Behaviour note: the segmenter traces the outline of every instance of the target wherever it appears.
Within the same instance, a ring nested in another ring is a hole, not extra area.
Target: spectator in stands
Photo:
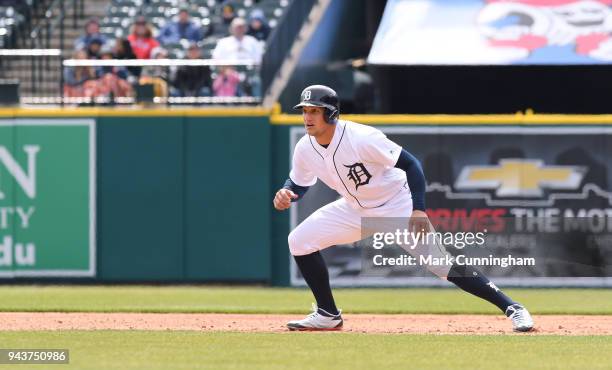
[[[98,77],[104,76],[106,74],[111,73],[116,75],[122,79],[127,80],[130,74],[127,68],[123,66],[97,66],[96,69],[96,73]],[[114,48],[111,41],[102,46],[99,54],[101,59],[106,60],[110,60],[115,59]]]
[[[229,34],[230,26],[232,22],[236,17],[235,9],[233,5],[228,3],[228,4],[223,5],[222,10],[221,21],[222,21],[220,25],[215,26],[215,34],[217,34],[225,36]]]
[[[212,84],[210,66],[180,66],[177,70],[173,83],[173,87],[171,90],[171,95],[177,97],[210,96]],[[186,59],[201,59],[202,54],[200,48],[196,43],[192,43],[189,47],[187,51]]]
[[[149,59],[151,51],[155,47],[159,46],[159,42],[153,37],[153,31],[151,27],[147,22],[145,17],[139,16],[133,26],[132,31],[128,38],[134,53],[138,59]]]
[[[84,49],[88,47],[92,39],[96,39],[101,40],[102,45],[107,42],[107,38],[100,33],[99,21],[95,18],[91,18],[85,25],[85,35],[78,38],[75,42],[75,50],[79,50]]]
[[[159,77],[165,80],[167,80],[168,75],[167,70],[168,70],[167,66],[146,66],[142,68],[141,79],[142,82],[142,77]],[[161,46],[154,48],[151,52],[151,59],[168,59],[168,51]]]
[[[240,92],[238,91],[240,83],[240,74],[234,69],[230,67],[226,66],[221,66],[218,74],[213,83],[213,90],[215,96],[224,97],[232,97],[240,95]]]
[[[94,67],[82,66],[77,66],[73,67],[65,67],[63,72],[64,80],[64,96],[69,97],[91,97],[95,91],[95,86],[96,72]],[[73,53],[72,59],[84,60],[88,59],[86,50],[78,50]]]
[[[260,42],[252,36],[246,35],[246,21],[242,18],[235,18],[230,26],[231,36],[220,39],[212,53],[213,59],[224,60],[232,60],[252,62],[260,64],[262,56],[262,46]],[[238,95],[245,95],[260,96],[261,82],[258,73],[249,73],[251,74],[242,73],[241,78],[244,86],[238,89]]]
[[[89,59],[99,59],[100,57],[100,52],[102,48],[105,44],[103,40],[98,37],[94,37],[89,39],[89,42],[88,42],[86,51]]]
[[[251,61],[256,63],[260,63],[263,51],[260,43],[252,36],[246,35],[246,21],[242,18],[235,18],[230,25],[230,29],[231,35],[223,38],[219,40],[212,54],[214,59],[229,59]]]
[[[114,51],[114,58],[122,60],[125,59],[136,59],[136,55],[134,53],[132,49],[131,44],[127,39],[122,38],[118,38],[115,40]],[[127,67],[130,74],[137,77],[140,76],[141,71],[142,67]]]
[[[267,40],[270,32],[270,28],[265,17],[264,12],[260,9],[255,9],[250,13],[247,35],[254,36],[258,41],[263,41]]]
[[[107,96],[111,98],[116,97],[125,97],[133,95],[133,89],[129,82],[126,80],[129,74],[126,68],[122,66],[106,66],[102,67],[99,67],[94,94],[96,97],[101,96]],[[100,52],[101,59],[108,60],[113,59],[113,51],[111,46],[104,46]]]
[[[201,28],[190,20],[190,16],[187,8],[181,8],[178,15],[178,21],[170,23],[161,30],[157,40],[162,44],[174,44],[179,43],[183,38],[191,42],[199,42],[203,39]]]
[[[118,38],[115,40],[114,51],[114,59],[136,59],[136,55],[134,53],[132,49],[131,44],[127,39],[122,38]]]
[[[139,82],[140,85],[152,84],[154,89],[154,93],[156,97],[168,97],[168,87],[167,83],[168,79],[168,67],[164,66],[148,66],[143,68]],[[151,52],[151,59],[168,59],[168,51],[161,47],[156,47]]]

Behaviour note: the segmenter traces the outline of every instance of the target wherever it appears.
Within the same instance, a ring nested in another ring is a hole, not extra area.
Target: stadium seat
[[[134,16],[142,13],[152,24],[155,28],[160,29],[170,21],[174,21],[177,17],[180,5],[187,5],[193,21],[198,23],[205,27],[212,27],[214,31],[215,43],[217,38],[224,36],[226,27],[214,27],[223,23],[220,14],[224,2],[215,0],[194,0],[186,4],[177,0],[150,0],[146,2],[142,0],[113,0],[107,9],[107,13],[102,23],[103,33],[116,35],[121,34],[126,35],[125,31],[131,24]],[[252,10],[256,8],[263,10],[271,28],[275,28],[285,9],[290,4],[289,0],[262,0],[258,2],[251,0],[237,0],[230,3],[235,6],[237,15],[247,19]],[[203,49],[205,52],[212,49],[206,45]]]
[[[15,8],[10,6],[8,7],[0,7],[0,48],[4,48],[13,47],[16,41],[16,37],[19,32],[25,32],[26,19],[25,15],[18,13]]]

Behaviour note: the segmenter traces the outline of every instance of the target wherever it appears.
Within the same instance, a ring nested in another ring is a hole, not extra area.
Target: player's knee
[[[309,245],[308,241],[304,239],[297,228],[289,233],[288,240],[289,249],[291,254],[295,256],[299,256],[309,254],[315,252],[317,249]]]
[[[290,253],[293,255],[300,255],[299,250],[299,238],[298,234],[295,229],[289,233],[288,238],[288,242]]]
[[[443,280],[447,280],[450,275],[450,271],[452,267],[451,265],[442,264],[440,265],[432,265],[427,267],[429,271],[435,275],[439,278]]]

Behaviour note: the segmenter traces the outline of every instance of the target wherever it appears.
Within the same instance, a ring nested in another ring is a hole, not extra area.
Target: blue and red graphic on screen
[[[370,64],[411,65],[482,65],[533,64],[551,65],[580,64],[606,64],[612,62],[612,0],[388,0],[385,12],[368,58]]]
[[[477,22],[480,31],[488,40],[492,48],[507,48],[516,50],[514,63],[539,63],[554,60],[575,64],[606,63],[612,61],[612,0],[486,0],[478,15]]]

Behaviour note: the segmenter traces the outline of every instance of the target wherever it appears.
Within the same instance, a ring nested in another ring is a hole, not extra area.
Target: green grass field
[[[0,342],[4,348],[66,348],[70,350],[70,365],[53,365],[45,368],[101,369],[273,369],[426,369],[611,369],[612,337],[567,337],[545,336],[536,337],[506,336],[443,336],[389,335],[326,333],[295,333],[271,334],[123,331],[100,331],[96,332],[70,331],[66,332],[0,332]],[[0,368],[40,369],[42,365],[0,365]]]
[[[419,335],[336,333],[246,333],[179,331],[102,331],[42,331],[0,332],[0,348],[66,348],[70,350],[71,361],[70,365],[0,365],[1,369],[141,369],[406,369],[612,369],[612,336],[534,336],[515,334],[489,336],[467,335]],[[308,312],[312,299],[310,293],[303,289],[244,287],[181,287],[123,286],[111,287],[89,286],[0,286],[0,311],[147,312],[291,313],[302,314]],[[455,289],[337,289],[336,296],[340,307],[351,313],[466,313],[499,314],[495,308]],[[612,314],[612,290],[594,289],[508,289],[510,295],[524,303],[536,314]]]
[[[75,312],[189,312],[212,313],[289,313],[302,314],[308,311],[313,300],[311,293],[305,289],[248,287],[117,286],[0,286],[0,311],[52,311]],[[348,313],[390,313],[499,314],[498,310],[490,304],[456,289],[336,289],[335,294],[338,306]],[[527,305],[533,314],[612,314],[612,289],[506,289],[507,293],[516,300]]]

